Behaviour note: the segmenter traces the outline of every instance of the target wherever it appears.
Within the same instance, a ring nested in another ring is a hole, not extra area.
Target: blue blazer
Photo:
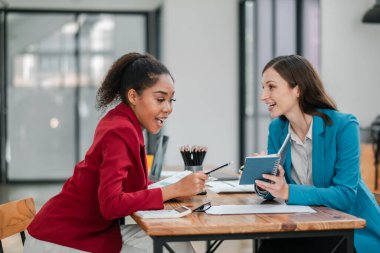
[[[319,111],[327,115],[332,121],[332,125],[327,125],[320,116],[313,116],[312,141],[312,176],[314,185],[310,186],[306,185],[297,185],[291,178],[291,152],[288,151],[284,166],[286,179],[289,184],[289,195],[288,204],[301,205],[320,205],[330,207],[348,213],[366,220],[366,228],[356,230],[354,238],[355,246],[358,253],[371,253],[380,252],[380,209],[373,195],[367,187],[361,177],[360,172],[360,150],[359,125],[357,119],[352,115],[339,112],[334,110],[320,109]],[[269,128],[268,147],[268,154],[277,153],[288,132],[289,121],[276,118],[271,123]]]

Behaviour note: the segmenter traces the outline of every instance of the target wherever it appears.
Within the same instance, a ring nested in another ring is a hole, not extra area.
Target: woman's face
[[[277,117],[284,115],[285,117],[295,111],[299,111],[299,104],[298,100],[299,96],[299,89],[297,85],[293,88],[290,87],[287,81],[280,76],[277,71],[272,68],[268,68],[263,74],[262,79],[262,91],[261,100],[268,106],[268,110],[272,118]]]
[[[172,112],[173,108],[172,102],[175,101],[174,96],[174,84],[172,78],[168,74],[164,74],[159,76],[159,81],[151,87],[144,90],[141,95],[137,94],[133,89],[128,92],[128,97],[130,105],[142,127],[148,131],[153,134],[157,134],[162,127],[165,121],[169,116]]]

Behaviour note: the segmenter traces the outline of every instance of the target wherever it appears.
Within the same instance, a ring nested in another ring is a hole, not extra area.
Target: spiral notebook
[[[277,154],[266,155],[262,156],[256,156],[246,157],[245,162],[244,169],[241,176],[239,183],[240,185],[249,184],[255,184],[255,180],[261,180],[269,182],[269,180],[263,178],[261,174],[269,174],[278,175],[278,165],[280,164],[283,166],[286,156],[287,151],[290,145],[290,134],[288,134],[285,139],[280,149]]]

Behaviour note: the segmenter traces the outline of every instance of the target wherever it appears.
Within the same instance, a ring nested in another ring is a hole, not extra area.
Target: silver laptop
[[[165,135],[160,135],[162,136],[159,136],[156,142],[155,149],[156,150],[154,156],[151,171],[150,169],[149,179],[155,182],[159,181],[161,174],[164,158],[166,151],[168,143],[169,137]]]

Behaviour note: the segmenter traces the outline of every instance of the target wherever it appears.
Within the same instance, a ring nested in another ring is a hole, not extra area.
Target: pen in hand
[[[208,175],[213,172],[220,169],[230,165],[234,162],[230,161],[232,162],[229,162],[218,167],[210,170],[204,173],[207,175]]]

